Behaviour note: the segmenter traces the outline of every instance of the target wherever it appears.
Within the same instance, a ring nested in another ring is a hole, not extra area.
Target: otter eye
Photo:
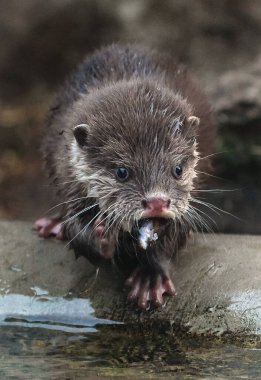
[[[181,165],[177,165],[173,170],[173,174],[176,179],[179,179],[181,176],[183,172],[182,166]]]
[[[116,167],[115,171],[117,179],[122,182],[127,180],[129,176],[129,172],[127,168],[121,167],[117,168]]]

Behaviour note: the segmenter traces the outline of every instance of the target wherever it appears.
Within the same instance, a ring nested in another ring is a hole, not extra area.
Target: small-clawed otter
[[[35,223],[40,236],[54,235],[68,239],[77,256],[82,255],[95,262],[105,259],[114,259],[127,273],[126,285],[130,287],[128,298],[137,301],[139,308],[145,308],[149,305],[159,306],[163,304],[163,293],[174,295],[174,287],[170,277],[171,259],[186,238],[197,217],[196,211],[192,204],[196,191],[200,187],[203,174],[209,171],[210,161],[208,157],[213,151],[215,129],[208,102],[189,72],[168,55],[142,47],[113,45],[102,49],[89,56],[67,82],[50,111],[43,146],[46,168],[59,200],[64,205],[59,219],[41,219]],[[137,233],[144,234],[150,238],[137,238]]]

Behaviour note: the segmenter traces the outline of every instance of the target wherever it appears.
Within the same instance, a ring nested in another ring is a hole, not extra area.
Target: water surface
[[[103,319],[95,318],[93,309],[88,300],[75,298],[50,297],[37,288],[35,297],[16,295],[12,294],[0,297],[0,379],[122,379],[216,379],[230,378],[237,379],[260,379],[261,367],[261,347],[249,340],[242,343],[232,344],[229,340],[217,339],[197,338],[161,327],[156,326],[148,331],[145,326],[130,326]]]

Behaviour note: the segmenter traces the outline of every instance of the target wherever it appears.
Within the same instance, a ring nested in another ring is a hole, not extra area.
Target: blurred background
[[[0,0],[0,219],[34,220],[56,203],[51,198],[48,182],[42,169],[41,155],[39,149],[46,113],[59,86],[85,55],[102,45],[114,42],[137,42],[170,52],[179,60],[186,64],[197,76],[208,94],[216,116],[219,128],[217,144],[217,154],[214,161],[216,177],[210,187],[229,191],[210,193],[204,198],[228,212],[220,215],[212,214],[218,225],[212,228],[218,232],[261,233],[261,0],[163,0],[7,0]],[[226,214],[231,213],[242,220]]]

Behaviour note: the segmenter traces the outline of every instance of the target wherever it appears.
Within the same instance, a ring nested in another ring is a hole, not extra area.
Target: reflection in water
[[[73,333],[86,332],[92,332],[96,331],[95,324],[107,324],[116,323],[109,320],[99,319],[93,316],[94,310],[91,306],[89,299],[53,297],[48,296],[48,292],[40,288],[33,288],[34,291],[37,296],[33,297],[16,294],[9,294],[0,297],[0,325],[4,326],[8,325],[13,326],[41,328],[45,328],[51,330],[60,330]]]
[[[237,346],[217,339],[197,338],[170,331],[162,326],[155,325],[146,330],[146,326],[130,326],[96,318],[93,315],[94,310],[87,299],[68,299],[44,295],[32,297],[17,295],[7,295],[0,298],[0,379],[12,378],[17,379],[101,379],[105,378],[116,379],[188,379],[237,378],[260,379],[261,350],[258,344],[252,345],[251,341]]]

